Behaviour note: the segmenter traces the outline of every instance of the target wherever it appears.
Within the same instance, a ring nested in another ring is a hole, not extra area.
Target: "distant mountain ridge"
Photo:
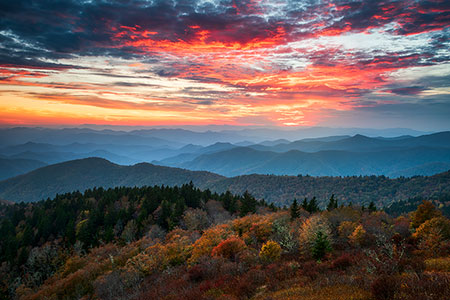
[[[434,134],[416,137],[403,136],[396,138],[372,138],[361,135],[333,137],[303,140],[287,143],[283,142],[269,146],[270,143],[252,145],[247,147],[241,147],[230,145],[229,149],[221,151],[217,149],[208,153],[202,153],[198,151],[191,153],[185,153],[159,161],[153,161],[157,164],[194,170],[204,170],[214,172],[226,176],[233,176],[256,173],[261,174],[289,175],[338,176],[365,175],[384,175],[394,177],[420,175],[430,175],[445,171],[450,161],[450,132],[443,132]]]
[[[21,201],[32,202],[51,197],[58,193],[64,193],[76,190],[84,190],[95,187],[135,186],[150,185],[180,185],[191,181],[195,184],[204,184],[209,181],[222,178],[222,176],[206,172],[199,172],[159,166],[146,163],[142,163],[131,166],[124,166],[115,164],[101,158],[85,158],[52,165],[35,170],[29,173],[5,180],[0,182],[0,198],[16,202]]]
[[[332,176],[363,175],[384,175],[392,177],[422,175],[432,175],[446,170],[449,163],[450,131],[419,136],[405,135],[394,137],[370,137],[360,134],[352,135],[340,135],[297,140],[292,142],[286,139],[264,140],[258,143],[253,143],[247,140],[234,143],[226,141],[247,138],[248,132],[263,134],[258,130],[240,132],[194,132],[182,129],[157,129],[126,131],[79,129],[14,128],[12,129],[0,129],[0,144],[29,140],[22,144],[8,145],[0,148],[0,156],[5,159],[25,159],[50,164],[91,157],[100,157],[121,165],[132,165],[142,162],[150,162],[157,165],[207,171],[227,176],[233,176],[256,173],[260,174]],[[24,169],[11,165],[0,170],[1,180],[25,173],[43,165],[35,163]],[[220,138],[225,138],[208,145],[202,143]]]
[[[2,180],[22,174],[26,173],[33,170],[48,165],[41,161],[30,159],[14,158],[16,159],[9,158],[5,158],[1,157],[0,160],[0,180]]]
[[[244,193],[246,190],[258,198],[281,205],[288,204],[295,198],[299,199],[316,196],[321,204],[326,203],[331,194],[335,194],[341,203],[351,202],[365,204],[375,200],[380,206],[414,197],[440,197],[444,195],[450,195],[450,171],[428,177],[418,176],[410,178],[390,179],[384,176],[344,177],[281,176],[269,175],[249,175],[227,178],[217,174],[201,171],[191,171],[183,169],[158,166],[146,163],[142,163],[131,166],[121,166],[100,158],[88,158],[47,166],[26,174],[5,180],[0,182],[0,198],[11,201],[18,202],[22,201],[31,202],[53,197],[58,194],[97,187],[168,185],[172,186],[192,182],[197,186],[203,189],[209,188],[213,191],[222,192],[229,190],[234,193]]]

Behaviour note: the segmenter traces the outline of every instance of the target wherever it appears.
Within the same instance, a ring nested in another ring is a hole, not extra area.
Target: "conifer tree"
[[[308,210],[308,201],[306,197],[305,197],[303,201],[301,206],[304,210]]]
[[[312,250],[312,254],[313,258],[317,260],[321,260],[325,255],[327,252],[331,252],[331,247],[330,243],[326,234],[325,235],[322,231],[318,231],[320,232],[317,232],[316,237]]]
[[[316,198],[317,197],[313,197],[309,203],[308,206],[307,210],[308,212],[313,213],[319,211],[319,209]]]
[[[299,217],[299,208],[298,204],[297,199],[294,199],[294,200],[291,206],[290,207],[290,211],[291,219],[293,220]]]
[[[368,207],[368,210],[372,212],[376,211],[377,209],[373,201],[371,201]]]
[[[255,213],[256,211],[257,204],[257,200],[246,191],[241,199],[240,214],[240,216],[244,216],[248,214],[249,213]]]
[[[327,210],[330,211],[337,208],[338,207],[338,203],[334,196],[334,194],[332,194],[332,195],[327,206]]]

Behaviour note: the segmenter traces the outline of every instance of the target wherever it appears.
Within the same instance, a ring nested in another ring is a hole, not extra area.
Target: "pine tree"
[[[158,219],[158,224],[162,227],[166,229],[170,228],[169,227],[169,220],[172,213],[172,210],[171,205],[167,200],[163,200],[161,204],[161,214],[159,218]]]
[[[325,255],[327,252],[331,252],[331,247],[330,243],[326,234],[325,235],[322,231],[320,231],[316,233],[316,238],[313,245],[312,250],[312,254],[313,258],[317,260],[321,260]]]
[[[372,212],[376,211],[377,209],[373,201],[371,201],[368,207],[368,210]]]
[[[337,209],[338,205],[338,203],[336,199],[334,198],[334,194],[332,194],[332,195],[327,206],[327,210],[330,211],[334,209]]]
[[[305,197],[303,201],[301,206],[304,210],[308,210],[308,201],[306,197]]]
[[[257,200],[246,191],[241,199],[240,214],[240,216],[244,216],[248,214],[249,213],[255,213],[256,211],[257,204]]]
[[[290,207],[290,211],[291,219],[293,220],[299,217],[299,210],[298,203],[296,199],[295,198],[291,206]]]
[[[316,197],[313,197],[309,203],[307,209],[308,212],[313,213],[319,211],[319,208],[317,202]]]

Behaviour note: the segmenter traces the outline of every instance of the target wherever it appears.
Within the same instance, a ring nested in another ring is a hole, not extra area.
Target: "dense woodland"
[[[450,171],[432,176],[426,176],[402,177],[393,179],[385,176],[359,176],[337,177],[326,176],[320,177],[298,175],[294,176],[259,175],[255,174],[223,179],[211,183],[206,186],[218,192],[229,190],[233,193],[240,193],[247,191],[259,199],[264,199],[270,203],[274,203],[279,206],[288,205],[292,202],[293,198],[299,199],[316,197],[321,206],[325,206],[331,194],[335,194],[341,203],[367,205],[373,201],[378,207],[387,206],[400,201],[407,201],[414,198],[421,199],[440,199],[444,202],[450,198]]]
[[[199,190],[189,183],[179,187],[164,186],[104,189],[99,188],[59,195],[53,199],[34,203],[0,204],[0,257],[1,299],[292,299],[450,299],[450,221],[442,212],[443,202],[414,199],[390,207],[392,215],[378,209],[373,201],[366,206],[341,202],[334,194],[329,196],[324,207],[316,197],[292,200],[287,208],[279,208],[257,200],[246,191],[241,197],[228,193],[220,194]]]
[[[54,198],[56,194],[62,194],[78,190],[82,192],[100,186],[106,188],[121,186],[135,187],[160,185],[179,186],[192,182],[199,188],[219,193],[229,192],[242,195],[246,190],[258,199],[262,199],[277,206],[290,205],[294,198],[300,199],[316,197],[321,207],[326,206],[329,197],[334,194],[341,203],[350,203],[366,205],[373,201],[378,207],[384,207],[397,202],[415,198],[422,199],[444,199],[450,197],[450,171],[432,176],[399,177],[394,179],[384,176],[315,177],[302,175],[290,176],[260,175],[256,174],[227,178],[213,173],[165,167],[144,163],[131,166],[120,166],[99,158],[87,158],[48,166],[23,175],[0,182],[0,198],[15,202],[33,202],[49,198]]]

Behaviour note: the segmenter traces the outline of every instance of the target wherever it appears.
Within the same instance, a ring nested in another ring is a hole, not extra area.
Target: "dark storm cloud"
[[[205,3],[201,6],[198,1],[154,1],[151,6],[145,1],[55,1],[43,0],[41,1],[23,1],[5,2],[0,5],[1,17],[0,28],[11,31],[23,39],[59,53],[83,52],[89,48],[111,43],[111,34],[121,26],[133,27],[137,25],[141,28],[159,32],[155,39],[188,40],[197,37],[191,27],[194,26],[217,33],[216,38],[225,41],[235,41],[244,43],[255,38],[269,37],[280,26],[288,33],[303,26],[297,24],[298,20],[321,14],[326,22],[324,30],[343,30],[348,27],[352,30],[362,31],[398,20],[403,26],[397,31],[402,34],[421,32],[445,26],[449,20],[448,14],[442,14],[450,4],[428,1],[412,6],[403,1],[380,2],[376,1],[350,2],[342,1],[328,2],[320,5],[311,0],[306,8],[298,9],[298,1],[286,6],[285,15],[265,17],[263,12],[245,8],[255,6],[253,1],[218,1],[218,6]],[[307,28],[312,24],[307,24],[306,29],[313,33],[315,28]],[[335,22],[337,17],[342,19]]]
[[[427,89],[427,88],[419,86],[412,86],[408,87],[397,88],[390,90],[392,93],[400,95],[416,95]]]

